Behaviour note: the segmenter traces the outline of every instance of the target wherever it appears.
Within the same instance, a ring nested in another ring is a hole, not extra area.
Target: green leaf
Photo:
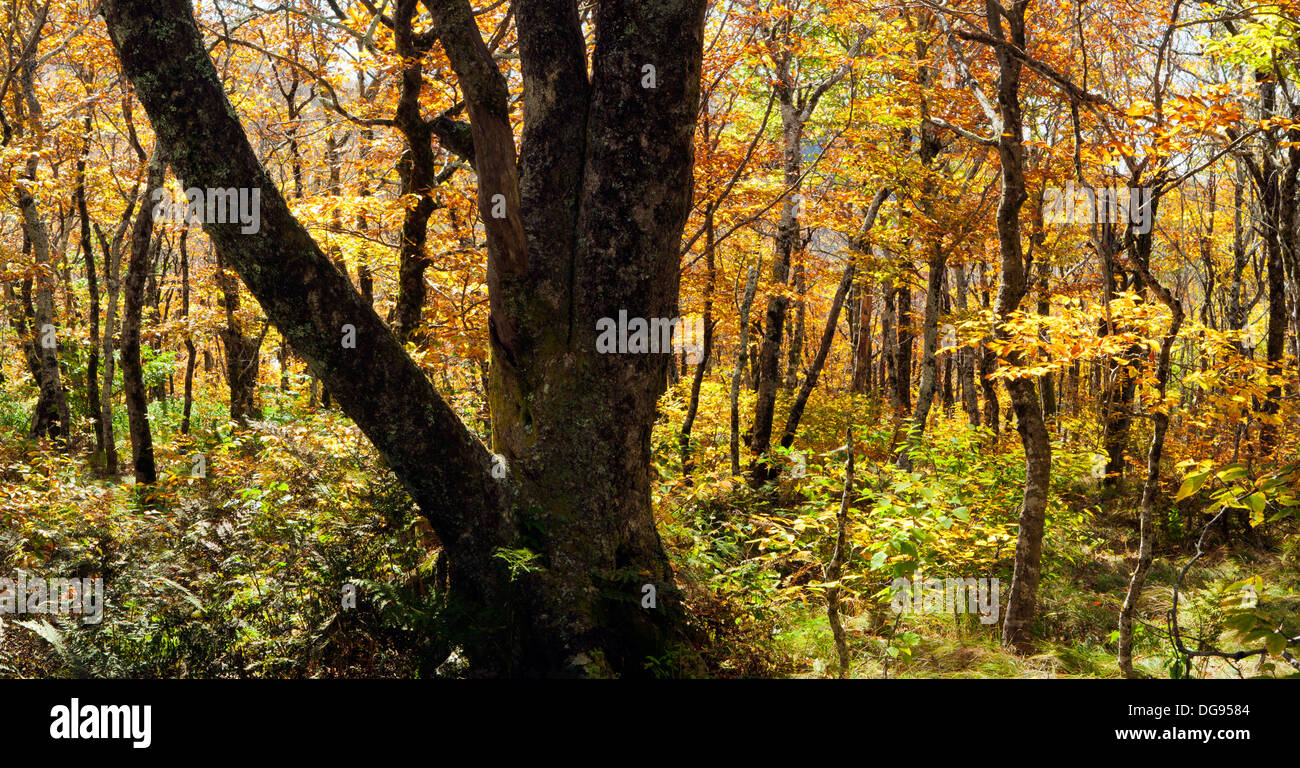
[[[1183,481],[1174,499],[1175,503],[1194,494],[1201,488],[1209,477],[1209,472],[1192,473],[1186,476]]]
[[[1230,482],[1241,478],[1247,476],[1247,470],[1244,464],[1232,464],[1217,473],[1217,477],[1224,482]]]

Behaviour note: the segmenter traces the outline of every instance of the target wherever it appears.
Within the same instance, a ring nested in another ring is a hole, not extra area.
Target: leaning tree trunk
[[[839,317],[847,297],[856,278],[856,262],[852,260],[853,254],[866,252],[865,242],[873,227],[881,207],[893,190],[884,186],[876,194],[865,215],[862,228],[855,241],[855,245],[833,298],[815,358],[790,408],[780,442],[783,448],[790,448],[794,441],[799,424],[809,399],[818,382],[834,342]]]
[[[576,2],[525,0],[515,3],[524,94],[523,142],[516,160],[507,85],[482,39],[467,0],[424,0],[436,33],[459,80],[473,132],[479,208],[488,243],[494,458],[466,428],[362,296],[355,291],[296,220],[255,155],[225,95],[186,0],[105,0],[102,7],[118,55],[185,186],[262,188],[261,230],[243,235],[235,225],[205,224],[217,252],[244,281],[269,318],[388,462],[447,548],[449,595],[468,656],[482,675],[645,675],[647,661],[681,649],[685,614],[651,511],[651,432],[670,354],[605,354],[597,345],[600,321],[620,316],[667,319],[677,306],[681,232],[690,206],[693,134],[702,61],[704,0],[608,0],[595,11],[591,76]],[[355,346],[340,342],[354,331]]]
[[[816,386],[833,344],[840,314],[849,288],[853,281],[855,273],[855,264],[851,260],[845,269],[833,298],[816,356],[790,408],[780,442],[781,446],[787,449],[793,444],[799,424],[810,396]],[[773,478],[779,473],[774,467],[771,471]]]
[[[683,476],[688,480],[694,468],[691,440],[691,434],[698,410],[702,385],[712,353],[714,329],[713,306],[713,293],[716,280],[716,271],[714,231],[714,212],[712,208],[706,212],[703,236],[707,278],[703,311],[703,329],[702,352],[693,374],[686,413],[678,437]]]

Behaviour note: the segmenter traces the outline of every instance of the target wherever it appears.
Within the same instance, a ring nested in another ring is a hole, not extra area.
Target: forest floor
[[[427,677],[459,674],[436,585],[436,538],[353,424],[338,411],[307,409],[301,399],[263,391],[264,418],[240,427],[225,420],[217,398],[196,400],[192,435],[179,435],[180,410],[175,399],[151,404],[161,482],[149,491],[93,469],[83,447],[66,456],[24,438],[34,393],[0,390],[0,570],[47,575],[101,575],[108,586],[104,621],[83,626],[65,615],[8,618],[0,648],[0,676],[211,677]],[[802,453],[783,457],[799,468],[776,487],[754,492],[726,470],[725,382],[708,383],[695,433],[699,471],[687,482],[676,453],[681,391],[664,398],[662,427],[655,435],[660,482],[655,490],[660,526],[696,625],[709,637],[701,652],[710,675],[830,677],[837,657],[826,615],[821,567],[828,560],[843,483],[843,413],[853,414],[859,459],[848,536],[854,554],[840,582],[853,677],[1116,677],[1115,630],[1138,542],[1132,488],[1104,491],[1086,476],[1091,453],[1057,443],[1053,483],[1036,629],[1039,652],[1023,659],[1001,650],[997,623],[981,624],[976,615],[893,615],[885,589],[896,576],[988,576],[1000,579],[1002,605],[1006,604],[1023,467],[1011,438],[968,428],[940,414],[914,472],[899,472],[888,461],[898,436],[870,403],[833,393],[813,398],[801,437]],[[1237,520],[1230,533],[1210,532],[1206,554],[1188,574],[1179,614],[1183,637],[1237,649],[1225,635],[1225,603],[1237,598],[1242,579],[1258,578],[1261,603],[1300,593],[1300,540],[1287,528],[1250,532]],[[1165,619],[1179,570],[1193,554],[1196,511],[1171,506],[1140,608],[1135,663],[1144,674],[1168,677],[1171,657]],[[1296,676],[1288,664],[1256,656],[1237,663],[1200,659],[1195,676]],[[119,447],[129,451],[119,422]]]
[[[847,621],[854,661],[849,677],[859,678],[1117,678],[1121,676],[1117,666],[1114,634],[1136,555],[1135,500],[1119,497],[1130,512],[1104,516],[1098,529],[1105,542],[1049,576],[1040,593],[1039,627],[1044,634],[1034,655],[1021,657],[1001,648],[999,628],[982,626],[970,616],[906,616],[882,633],[865,614]],[[1218,536],[1187,575],[1180,597],[1181,632],[1188,647],[1199,648],[1192,638],[1212,638],[1223,615],[1201,590],[1253,576],[1290,591],[1300,587],[1300,548],[1291,547],[1289,557],[1259,543],[1227,547]],[[1167,617],[1179,573],[1196,552],[1193,545],[1172,547],[1154,561],[1139,606],[1141,618],[1134,664],[1141,676],[1168,677],[1169,650]],[[798,662],[797,677],[826,677],[834,669],[835,649],[824,606],[807,606],[784,617],[783,649]],[[1294,669],[1261,656],[1235,662],[1207,657],[1196,661],[1193,676],[1201,678],[1300,677]],[[899,658],[887,655],[888,639],[912,633],[916,642]]]

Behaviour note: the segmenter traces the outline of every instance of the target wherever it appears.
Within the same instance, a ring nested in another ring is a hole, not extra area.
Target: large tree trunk
[[[651,433],[670,355],[603,354],[597,347],[598,321],[626,312],[630,317],[669,318],[677,306],[680,236],[690,204],[693,136],[702,58],[704,0],[609,1],[596,9],[591,79],[576,2],[521,0],[515,3],[524,91],[523,144],[517,160],[509,119],[507,86],[485,46],[466,0],[425,0],[437,34],[460,81],[473,131],[480,209],[487,236],[491,314],[493,446],[510,470],[495,480],[492,456],[469,432],[361,295],[352,288],[296,220],[258,161],[226,98],[186,0],[107,0],[102,6],[115,46],[179,178],[188,186],[262,188],[262,228],[248,235],[229,225],[204,225],[225,263],[239,274],[271,320],[384,457],[446,545],[451,603],[461,611],[465,648],[481,674],[580,675],[645,674],[647,657],[663,657],[682,636],[682,604],[651,513]],[[654,88],[632,74],[652,62]],[[345,324],[355,329],[356,347],[340,344]],[[522,566],[512,575],[499,554]]]

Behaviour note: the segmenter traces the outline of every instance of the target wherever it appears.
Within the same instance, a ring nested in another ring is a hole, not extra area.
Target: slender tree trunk
[[[858,315],[858,330],[854,347],[853,368],[851,391],[856,394],[866,393],[871,390],[873,382],[872,370],[873,344],[874,292],[869,284],[865,280],[861,284]]]
[[[914,335],[912,328],[912,296],[910,286],[905,282],[900,282],[895,289],[896,317],[896,342],[894,350],[896,356],[894,366],[895,401],[901,414],[906,415],[913,407],[911,390]]]
[[[220,334],[225,351],[226,375],[230,393],[230,416],[232,420],[243,422],[250,418],[260,418],[260,412],[256,404],[256,385],[259,373],[261,339],[253,337],[245,332],[243,320],[240,315],[241,300],[239,294],[239,287],[233,275],[229,274],[221,256],[218,251],[216,267],[218,274],[217,281],[222,297],[222,302],[226,317],[226,323]]]
[[[836,646],[838,662],[838,678],[843,679],[848,677],[850,662],[850,654],[845,631],[840,618],[839,594],[840,590],[838,583],[841,577],[843,568],[848,558],[847,525],[847,515],[852,502],[854,475],[854,447],[852,426],[846,430],[847,459],[845,485],[836,518],[836,538],[831,560],[825,568],[823,575],[826,582],[836,585],[826,588],[826,595],[828,619]]]
[[[894,414],[900,413],[903,407],[898,397],[899,389],[897,371],[897,319],[896,294],[892,279],[886,278],[881,281],[882,305],[881,330],[881,371],[880,380],[882,385],[887,391]]]
[[[988,337],[981,342],[979,353],[979,369],[978,374],[983,397],[983,422],[996,436],[1000,431],[1000,404],[995,381],[992,377],[997,365],[997,356],[988,346]],[[981,262],[979,271],[980,275],[981,299],[982,306],[986,310],[990,309],[989,292],[985,267]]]
[[[794,315],[790,330],[788,347],[787,368],[784,384],[785,390],[793,390],[798,383],[799,374],[803,361],[803,352],[806,329],[806,290],[805,267],[803,254],[801,252],[796,258],[794,269],[794,290],[797,297],[794,301]]]
[[[153,220],[151,207],[141,204],[132,233],[124,285],[121,344],[122,377],[132,451],[133,472],[137,484],[153,484],[157,478],[148,413],[148,404],[141,357],[141,326],[146,278],[150,265],[149,257]],[[143,200],[152,200],[154,191],[162,187],[167,162],[161,146],[157,144],[150,159]]]
[[[905,446],[898,454],[897,463],[900,468],[910,471],[913,465],[911,454],[922,440],[934,398],[937,374],[938,322],[942,297],[943,276],[946,270],[947,256],[938,242],[931,243],[923,333],[922,370],[915,411],[912,417]]]
[[[755,457],[749,469],[751,487],[758,488],[770,480],[775,470],[768,455],[771,441],[777,390],[781,383],[779,358],[789,301],[782,289],[788,284],[791,263],[799,238],[798,202],[797,197],[801,177],[803,124],[795,98],[787,56],[783,65],[779,83],[776,88],[782,116],[784,181],[790,193],[783,205],[777,232],[770,277],[772,292],[767,301],[762,341],[758,356],[757,395],[750,444]]]
[[[978,397],[975,386],[975,351],[972,347],[964,345],[957,350],[957,376],[961,392],[963,408],[971,426],[978,427],[980,423],[980,413]],[[965,263],[960,263],[954,266],[954,274],[956,286],[956,306],[959,313],[964,316],[968,307],[968,295],[969,289]]]
[[[1025,454],[1026,482],[1020,513],[1012,581],[1003,628],[1002,644],[1022,654],[1032,648],[1032,622],[1036,609],[1041,563],[1041,549],[1050,470],[1051,448],[1033,378],[1016,378],[1006,382]],[[1023,124],[1019,95],[1022,64],[1006,47],[997,47],[997,110],[1001,124],[996,131],[1001,168],[1001,196],[997,214],[997,227],[1002,270],[996,308],[999,326],[995,333],[1000,340],[1010,339],[1002,324],[1017,310],[1027,290],[1019,211],[1027,198],[1024,167]],[[987,0],[989,33],[1001,42],[1026,50],[1025,16],[1029,0],[1015,0],[1003,10],[991,0]],[[1012,364],[1020,362],[1018,353],[1010,354]]]
[[[99,369],[100,329],[100,295],[97,271],[91,234],[91,226],[86,199],[85,175],[86,161],[89,154],[92,119],[88,114],[84,119],[84,150],[77,163],[77,186],[74,192],[75,204],[80,220],[80,246],[85,267],[89,300],[88,312],[89,330],[89,342],[86,381],[86,401],[91,417],[95,438],[94,462],[102,465],[105,448],[105,438],[103,416],[100,406]]]
[[[1036,310],[1038,315],[1042,317],[1049,317],[1051,305],[1050,300],[1049,283],[1051,271],[1051,263],[1044,255],[1038,265],[1038,276],[1037,285],[1038,293]],[[1048,372],[1041,379],[1041,392],[1044,418],[1052,418],[1057,412],[1056,392],[1052,373]],[[1045,342],[1049,341],[1048,331],[1044,328],[1040,332],[1040,339]]]
[[[702,384],[712,352],[714,328],[713,311],[713,293],[716,277],[713,210],[707,211],[704,229],[707,282],[704,299],[703,324],[704,335],[702,353],[694,371],[686,414],[678,436],[683,475],[689,478],[694,468],[691,446],[691,433],[698,410]]]
[[[815,387],[833,344],[839,318],[849,287],[853,282],[855,271],[855,264],[851,261],[846,267],[833,299],[816,357],[790,409],[780,443],[784,449],[792,445],[802,416],[808,400]]]
[[[1153,520],[1157,495],[1159,488],[1160,464],[1169,423],[1169,406],[1164,402],[1170,371],[1170,353],[1184,318],[1184,312],[1181,302],[1149,272],[1148,260],[1149,250],[1134,262],[1144,282],[1171,311],[1171,320],[1165,335],[1161,338],[1156,370],[1156,390],[1158,399],[1151,413],[1153,431],[1148,451],[1146,475],[1139,508],[1139,554],[1119,617],[1118,664],[1125,677],[1135,677],[1132,663],[1132,626],[1147,574],[1153,560],[1154,530]],[[1158,200],[1153,198],[1151,204],[1151,216],[1153,221]]]
[[[739,392],[742,375],[746,368],[746,361],[749,351],[749,316],[752,309],[757,287],[758,266],[749,268],[738,319],[740,334],[737,360],[732,376],[729,400],[730,406],[730,448],[731,470],[733,476],[739,476],[741,472],[740,461],[740,437]]]
[[[189,260],[187,245],[187,230],[181,230],[179,242],[181,275],[182,283],[182,316],[185,320],[184,341],[187,355],[184,379],[183,408],[180,433],[184,435],[190,434],[193,399],[193,382],[197,359],[197,352],[192,333],[189,329],[190,297],[190,283]]]
[[[44,145],[43,115],[35,90],[36,46],[30,46],[19,63],[19,84],[23,98],[16,98],[15,136],[31,135],[33,145],[21,177],[26,182],[13,185],[24,238],[30,242],[36,265],[33,323],[34,349],[38,365],[36,378],[39,390],[38,400],[34,410],[30,432],[31,438],[50,437],[65,451],[70,447],[70,416],[61,376],[54,297],[56,272],[52,257],[48,230],[40,215],[33,192],[41,149]],[[44,23],[45,14],[42,10],[34,34],[38,34]]]

